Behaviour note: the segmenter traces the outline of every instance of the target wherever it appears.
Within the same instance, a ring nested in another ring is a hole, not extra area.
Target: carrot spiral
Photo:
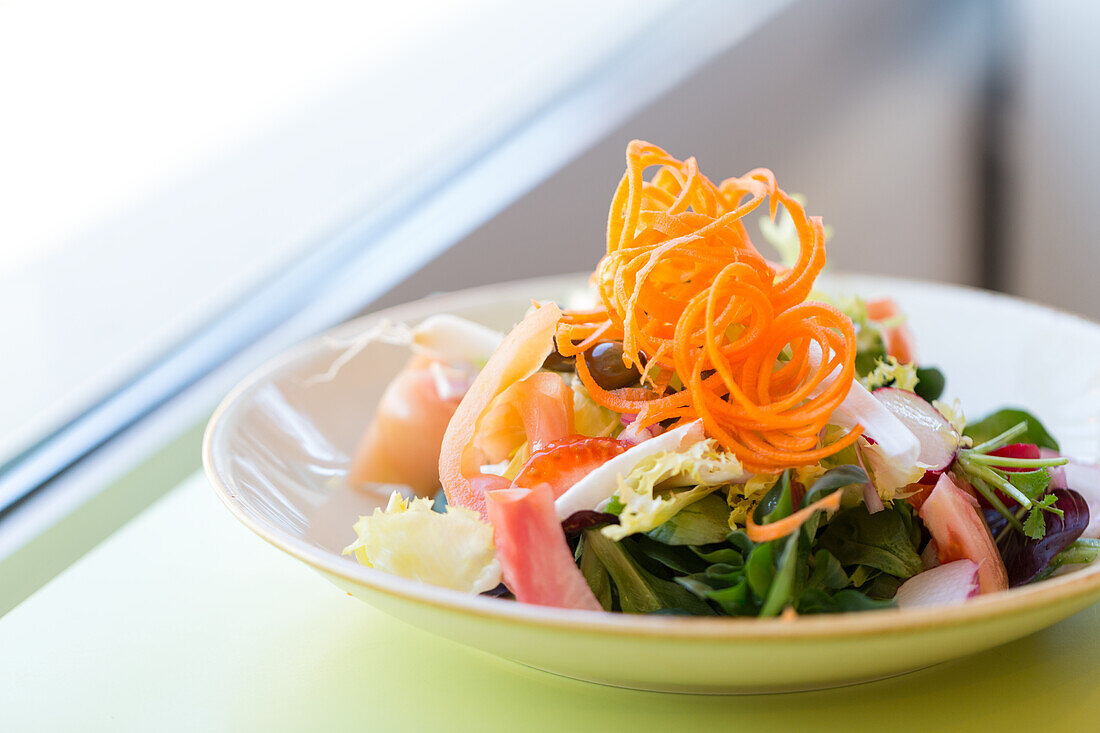
[[[694,157],[681,161],[652,144],[633,140],[626,150],[627,169],[613,196],[608,222],[606,252],[592,277],[602,305],[592,310],[566,312],[557,329],[558,349],[564,356],[579,354],[600,340],[622,340],[625,363],[643,367],[643,387],[607,391],[594,381],[583,358],[576,360],[578,375],[597,403],[621,413],[637,414],[642,427],[673,418],[680,423],[701,419],[708,434],[736,456],[748,470],[767,473],[815,462],[847,446],[859,436],[859,427],[825,447],[819,438],[834,409],[843,401],[853,378],[856,343],[852,321],[830,305],[805,300],[825,263],[824,230],[820,217],[810,217],[796,200],[779,188],[770,170],[758,169],[716,185],[700,172]],[[798,260],[788,271],[772,263],[756,250],[742,220],[767,199],[773,219],[780,204],[791,214],[801,246]],[[660,166],[648,181],[642,174],[652,166]]]

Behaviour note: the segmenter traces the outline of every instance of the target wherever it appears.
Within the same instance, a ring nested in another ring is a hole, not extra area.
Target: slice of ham
[[[382,322],[336,362],[335,369],[369,342],[379,341],[408,347],[413,353],[412,358],[387,387],[359,444],[349,468],[349,481],[354,484],[373,482],[407,485],[419,496],[434,495],[440,484],[436,465],[446,428],[482,363],[488,359],[503,339],[503,335],[482,325],[448,314],[430,316],[412,329],[404,325]]]
[[[916,357],[915,339],[911,330],[904,321],[896,325],[883,329],[883,339],[887,355],[892,356],[900,363],[915,363]],[[879,323],[897,318],[904,315],[900,308],[892,298],[882,298],[867,301],[867,314],[869,319]]]
[[[439,455],[439,477],[449,502],[475,510],[485,516],[485,494],[471,483],[471,478],[481,474],[481,467],[490,462],[475,444],[482,418],[497,397],[513,385],[537,373],[554,346],[553,336],[562,311],[555,305],[545,304],[528,315],[509,333],[478,375],[447,426]]]
[[[430,496],[438,490],[439,480],[432,457],[438,456],[445,431],[459,404],[461,395],[440,395],[439,385],[441,372],[446,376],[448,368],[425,356],[413,356],[406,366],[385,389],[373,419],[364,434],[356,451],[349,472],[349,481],[356,484],[370,482],[408,485],[418,496]]]
[[[555,513],[553,495],[549,487],[541,486],[532,489],[518,488],[490,491],[484,495],[488,518],[494,529],[494,540],[505,583],[519,602],[553,607],[599,611],[603,610],[574,560],[560,522]]]

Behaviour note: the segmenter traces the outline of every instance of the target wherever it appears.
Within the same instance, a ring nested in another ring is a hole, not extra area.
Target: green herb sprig
[[[1041,539],[1046,533],[1045,511],[1063,516],[1063,511],[1054,506],[1057,497],[1047,492],[1050,482],[1049,468],[1068,464],[1067,458],[1018,458],[997,456],[990,454],[1029,432],[1029,421],[1023,420],[972,448],[959,450],[955,466],[1007,521],[1006,532],[1011,528],[1023,532],[1028,538]],[[995,488],[1000,490],[1021,506],[1016,512],[1011,511],[996,493]],[[1021,471],[1006,471],[1002,468],[1028,469]]]

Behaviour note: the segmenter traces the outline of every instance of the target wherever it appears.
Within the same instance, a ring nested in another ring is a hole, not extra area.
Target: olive
[[[601,388],[608,390],[626,387],[639,384],[641,373],[634,367],[625,365],[623,361],[623,347],[621,342],[614,341],[598,343],[584,353],[585,360],[593,379]]]
[[[571,372],[575,371],[575,357],[566,357],[562,355],[555,349],[550,352],[545,360],[542,368],[557,372]]]

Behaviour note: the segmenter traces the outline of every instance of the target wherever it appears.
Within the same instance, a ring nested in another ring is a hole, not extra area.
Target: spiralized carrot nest
[[[592,311],[566,311],[555,333],[560,354],[577,355],[599,341],[622,340],[625,364],[641,368],[643,387],[605,390],[594,381],[583,357],[576,360],[577,374],[597,403],[623,414],[636,414],[642,428],[673,418],[678,425],[701,418],[706,431],[753,472],[774,473],[788,467],[812,464],[852,443],[861,432],[858,427],[829,445],[821,446],[822,432],[835,408],[845,399],[855,373],[856,340],[852,321],[830,305],[806,300],[825,262],[823,223],[777,186],[773,172],[758,168],[739,178],[729,178],[716,185],[700,172],[695,159],[678,160],[650,142],[632,141],[626,151],[627,168],[611,202],[607,232],[607,252],[592,275],[602,306]],[[780,204],[792,215],[800,243],[798,262],[789,270],[772,264],[754,246],[742,220],[767,199],[773,220]],[[652,166],[660,166],[648,182],[642,175]]]

